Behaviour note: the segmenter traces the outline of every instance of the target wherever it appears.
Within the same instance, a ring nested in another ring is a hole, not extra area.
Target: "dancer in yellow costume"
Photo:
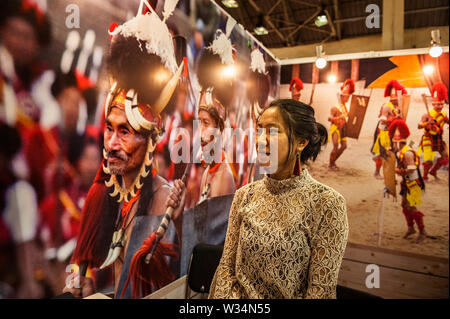
[[[425,184],[419,171],[420,161],[419,157],[414,150],[407,145],[406,141],[410,134],[409,129],[403,119],[395,119],[391,124],[389,128],[389,136],[391,137],[393,146],[392,147],[397,159],[397,164],[396,173],[402,177],[400,196],[402,196],[402,209],[407,222],[408,229],[403,238],[406,238],[415,233],[414,222],[418,225],[419,233],[416,242],[420,242],[427,237],[423,221],[424,214],[417,210],[417,206],[422,204],[421,200],[422,192],[425,188]]]
[[[346,128],[347,121],[348,117],[348,111],[346,105],[355,89],[354,83],[352,79],[347,79],[343,84],[340,91],[339,96],[339,103],[332,107],[330,111],[331,115],[327,120],[332,123],[330,129],[330,139],[333,144],[333,149],[330,154],[329,169],[332,170],[339,170],[335,163],[336,161],[342,154],[347,147]]]
[[[384,96],[390,98],[390,102],[384,103],[380,110],[379,119],[374,136],[374,142],[371,151],[374,156],[373,159],[376,163],[376,167],[374,175],[377,179],[382,179],[380,172],[382,165],[382,159],[385,155],[386,151],[392,147],[390,138],[388,132],[388,128],[389,126],[395,118],[401,118],[401,113],[398,104],[398,91],[401,91],[403,95],[407,93],[404,87],[396,80],[391,80],[385,88]]]
[[[446,145],[443,139],[444,125],[450,123],[447,114],[442,110],[444,106],[445,101],[448,97],[448,92],[446,86],[441,82],[434,84],[431,91],[433,99],[433,109],[423,115],[421,121],[418,126],[419,129],[424,129],[424,134],[421,141],[419,154],[424,153],[424,161],[423,165],[424,169],[424,180],[428,180],[428,173],[437,178],[437,172],[440,167],[447,165],[449,161],[447,149]],[[436,151],[441,155],[433,166],[433,159]]]

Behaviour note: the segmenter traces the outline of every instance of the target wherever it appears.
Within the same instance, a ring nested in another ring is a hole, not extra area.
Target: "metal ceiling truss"
[[[333,22],[328,10],[324,9],[330,26],[330,30],[322,29],[308,25],[313,21],[322,10],[322,4],[316,5],[303,1],[292,1],[312,8],[316,8],[313,14],[307,18],[304,22],[300,23],[294,22],[294,17],[291,16],[293,11],[289,3],[291,1],[284,0],[277,0],[271,8],[264,15],[263,11],[257,3],[253,0],[248,1],[258,14],[263,14],[264,20],[269,27],[268,31],[277,34],[278,37],[285,45],[290,46],[300,44],[300,31],[303,29],[326,34],[326,38],[321,41],[322,43],[327,41],[336,35],[336,27]],[[279,5],[282,5],[284,20],[279,18],[279,12],[276,17],[271,16]],[[285,25],[282,27],[276,26],[275,23],[281,24]]]
[[[333,0],[328,5],[324,5],[321,0],[317,0],[315,3],[302,0],[282,0],[264,1],[248,0],[245,5],[240,5],[234,10],[236,16],[252,36],[256,36],[254,29],[258,23],[255,17],[255,12],[258,17],[258,22],[261,17],[268,31],[272,35],[276,34],[276,38],[264,38],[275,47],[280,46],[296,46],[314,41],[318,44],[322,44],[332,39],[343,40],[343,23],[348,23],[357,22],[365,20],[368,16],[349,17],[345,17],[341,11],[343,9],[338,0]],[[405,15],[414,14],[444,10],[449,10],[445,5],[440,7],[417,9],[405,11]],[[314,21],[321,12],[325,12],[328,22],[327,27],[320,28],[314,25]],[[306,34],[301,31],[312,31],[319,34],[312,35]],[[306,19],[302,22],[298,21],[299,16]],[[305,9],[298,10],[298,3]]]

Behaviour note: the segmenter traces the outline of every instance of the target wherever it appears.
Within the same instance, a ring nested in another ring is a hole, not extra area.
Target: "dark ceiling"
[[[230,9],[225,7],[221,0],[214,1],[224,9],[268,48],[275,48],[311,44],[381,33],[381,28],[367,28],[365,24],[366,18],[371,12],[366,13],[366,7],[371,4],[378,5],[382,17],[382,0],[259,0],[237,0],[239,7]],[[409,29],[434,26],[448,26],[449,17],[448,8],[449,0],[405,0],[404,5],[405,14],[404,19],[405,29]],[[321,8],[326,11],[332,22],[319,28],[313,23]],[[255,34],[253,30],[262,19],[265,27],[270,33],[260,36]]]

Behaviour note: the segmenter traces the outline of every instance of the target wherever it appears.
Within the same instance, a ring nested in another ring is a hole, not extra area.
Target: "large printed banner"
[[[424,214],[424,224],[429,236],[419,244],[415,243],[416,235],[403,238],[408,228],[401,206],[400,186],[401,178],[396,172],[396,155],[389,151],[387,158],[378,161],[382,166],[377,173],[375,154],[371,152],[374,144],[382,109],[390,100],[390,92],[385,96],[386,87],[392,80],[396,80],[404,87],[406,92],[397,91],[397,101],[400,113],[405,120],[410,132],[407,143],[420,157],[419,168],[423,176],[423,162],[427,159],[421,146],[424,130],[418,127],[424,115],[434,108],[430,90],[435,83],[442,82],[448,89],[449,81],[448,65],[449,53],[443,53],[439,58],[432,58],[428,54],[410,55],[354,60],[330,61],[324,69],[319,70],[314,68],[312,63],[294,66],[283,66],[281,74],[280,97],[290,98],[289,83],[294,74],[304,82],[304,89],[301,94],[301,101],[312,105],[316,112],[316,120],[324,125],[330,132],[331,124],[329,119],[333,107],[340,103],[339,96],[342,84],[348,78],[353,78],[355,85],[355,90],[346,105],[349,111],[346,129],[346,143],[341,156],[335,162],[338,170],[329,170],[330,158],[333,149],[340,149],[342,145],[333,143],[333,136],[329,134],[329,142],[315,162],[309,164],[308,168],[313,176],[325,184],[330,185],[343,195],[347,202],[350,230],[349,241],[366,245],[379,246],[397,251],[405,251],[448,258],[448,215],[448,166],[439,169],[437,175],[439,179],[432,177],[425,181],[426,190],[422,195],[422,203],[416,208]],[[443,136],[448,154],[449,137],[448,125],[444,125]],[[442,156],[435,151],[431,156],[434,164]],[[443,112],[449,115],[448,100],[444,103]]]
[[[154,152],[154,172],[171,183],[183,173],[186,161],[179,162],[175,160],[173,142],[179,140],[179,132],[183,133],[187,154],[182,158],[195,161],[188,179],[188,192],[183,220],[182,240],[179,259],[171,262],[171,269],[177,278],[186,274],[193,247],[199,243],[223,245],[227,228],[229,210],[234,194],[201,200],[201,183],[205,169],[199,157],[200,149],[196,148],[195,141],[199,141],[198,122],[198,112],[201,88],[198,73],[198,62],[203,50],[208,47],[220,31],[225,32],[228,18],[220,12],[216,6],[206,1],[180,1],[173,15],[168,20],[168,26],[175,38],[176,55],[179,63],[183,57],[187,57],[187,74],[166,108],[164,118],[165,134]],[[44,54],[56,72],[74,69],[86,80],[96,85],[98,92],[98,103],[87,105],[86,114],[87,122],[101,128],[104,120],[103,108],[110,84],[106,68],[106,61],[110,44],[109,25],[114,22],[120,25],[135,14],[138,9],[139,1],[103,1],[100,6],[98,1],[89,0],[74,4],[73,1],[64,0],[55,2],[47,12],[55,25],[62,26],[70,22],[70,27],[59,27],[52,44]],[[254,129],[255,114],[249,99],[249,81],[252,50],[258,49],[261,53],[265,64],[265,75],[268,82],[264,87],[265,100],[260,102],[261,109],[279,96],[280,67],[270,55],[258,46],[240,25],[236,25],[231,32],[230,39],[233,46],[234,68],[231,72],[234,82],[233,89],[225,93],[231,101],[226,107],[224,142],[232,146],[228,147],[225,155],[234,179],[235,187],[239,188],[253,178],[253,170],[249,178],[249,170],[254,167],[254,155],[248,146],[249,142],[248,132]],[[152,218],[139,216],[128,245],[134,251],[141,245],[148,230],[155,230],[161,218]],[[125,283],[132,256],[126,255],[124,261],[124,267],[119,282],[119,292]],[[172,225],[164,240],[171,242],[177,241]],[[164,1],[158,1],[156,11],[159,15],[163,9]],[[246,133],[247,137],[239,135],[233,141],[233,134],[238,131]],[[250,89],[258,94],[263,88],[256,86]],[[207,73],[213,77],[217,70],[210,69]],[[123,297],[130,297],[131,293],[129,288]],[[106,269],[99,277],[110,275]]]

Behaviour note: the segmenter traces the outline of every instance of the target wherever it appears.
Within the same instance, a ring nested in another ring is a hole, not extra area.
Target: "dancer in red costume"
[[[302,80],[300,78],[294,77],[291,81],[290,83],[289,90],[291,93],[291,98],[295,100],[300,101],[301,91],[304,88]]]
[[[437,171],[443,166],[447,165],[449,161],[447,150],[447,147],[443,139],[444,125],[449,123],[449,119],[447,115],[443,110],[445,101],[448,97],[448,91],[446,86],[441,82],[434,84],[431,91],[433,100],[432,104],[434,108],[422,116],[421,121],[418,126],[419,129],[424,129],[424,134],[421,141],[420,147],[424,154],[423,173],[424,180],[428,180],[428,173],[437,179]],[[440,155],[435,164],[433,165],[434,152],[438,152]]]
[[[420,163],[419,157],[413,149],[406,144],[407,139],[410,134],[409,129],[403,119],[395,119],[391,124],[389,128],[389,136],[391,137],[393,145],[393,151],[396,153],[397,163],[396,173],[402,177],[400,196],[402,196],[402,209],[407,222],[408,229],[403,238],[407,238],[415,232],[414,223],[416,223],[419,230],[419,234],[415,242],[421,242],[426,238],[426,234],[423,219],[423,213],[417,210],[416,206],[421,205],[421,199],[422,191],[426,188],[419,169]]]
[[[355,90],[355,85],[352,79],[347,79],[342,85],[340,89],[339,99],[340,99],[339,103],[331,108],[331,115],[328,119],[332,124],[330,130],[330,138],[333,144],[333,149],[330,154],[329,167],[332,170],[339,170],[335,163],[336,161],[342,154],[347,147],[347,141],[346,134],[345,130],[348,116],[348,110],[346,104]]]
[[[374,136],[374,143],[371,149],[372,154],[374,155],[373,159],[376,165],[374,176],[378,179],[382,179],[380,172],[382,165],[382,159],[385,155],[385,152],[391,148],[391,142],[388,133],[388,128],[394,119],[401,117],[401,112],[398,105],[398,90],[403,94],[407,94],[406,89],[396,80],[391,80],[385,88],[384,97],[390,97],[390,101],[384,104],[383,105],[380,110],[379,119]]]

